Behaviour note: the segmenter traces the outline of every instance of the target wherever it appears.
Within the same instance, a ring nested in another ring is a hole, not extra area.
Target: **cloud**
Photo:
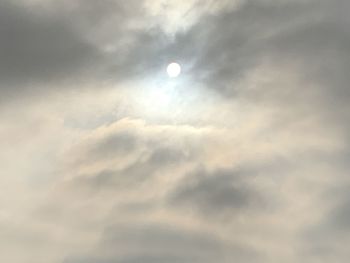
[[[92,1],[66,1],[56,2],[52,1],[40,2],[32,1],[24,2],[2,1],[1,6],[1,30],[2,40],[0,46],[1,51],[0,74],[2,81],[0,86],[2,93],[1,99],[3,104],[15,101],[38,94],[53,92],[78,86],[80,90],[110,77],[109,72],[115,63],[120,64],[125,58],[127,51],[118,52],[118,56],[113,56],[113,63],[110,59],[110,56],[106,50],[113,39],[109,36],[113,31],[113,37],[117,36],[118,41],[116,45],[120,50],[128,43],[127,39],[134,35],[128,33],[130,19],[137,16],[137,10],[131,3],[127,6],[119,1],[103,1],[98,4]],[[119,76],[123,75],[122,71]],[[135,63],[130,68],[134,67]]]
[[[198,140],[202,140],[211,133],[201,129],[184,126],[173,127],[173,126],[147,124],[140,120],[123,119],[107,126],[100,127],[89,134],[65,152],[63,160],[65,164],[62,175],[65,179],[59,187],[58,192],[63,191],[67,194],[83,199],[85,195],[96,197],[117,194],[118,201],[114,200],[110,206],[120,206],[127,207],[143,200],[147,205],[154,206],[147,203],[149,199],[153,199],[152,189],[159,187],[159,195],[165,194],[172,185],[182,174],[193,166],[201,157],[200,151],[201,147]],[[132,193],[138,194],[140,198],[132,199],[130,203],[122,197]],[[163,202],[159,200],[153,205],[158,206]],[[168,186],[162,185],[169,181]]]
[[[167,262],[171,263],[180,262],[210,262],[218,257],[223,258],[223,262],[229,262],[230,258],[227,254],[229,252],[235,255],[236,260],[240,260],[240,262],[247,262],[258,255],[254,252],[247,248],[234,245],[228,245],[218,238],[207,234],[185,229],[181,229],[166,225],[148,224],[121,226],[113,226],[108,228],[104,234],[98,249],[102,255],[95,257],[88,256],[80,258],[66,259],[64,262],[121,262]],[[119,249],[115,250],[116,246]]]
[[[0,247],[4,249],[0,261],[17,263],[140,262],[311,262],[348,262],[349,225],[348,164],[349,155],[348,94],[349,36],[348,1],[263,0],[255,1],[178,1],[171,3],[162,0],[130,1],[109,0],[99,1],[67,1],[17,0],[0,3],[0,143],[1,190],[0,195]],[[181,78],[169,80],[165,74],[166,65],[175,60],[183,66]]]
[[[252,178],[247,173],[231,170],[220,170],[210,173],[204,170],[200,170],[185,177],[179,185],[171,195],[170,199],[170,203],[176,206],[186,206],[190,209],[198,210],[207,217],[219,217],[245,213],[249,214],[265,207],[262,194],[252,185],[248,185]]]
[[[12,2],[5,1],[1,3],[1,30],[2,40],[0,45],[1,51],[0,75],[2,79],[1,87],[3,93],[12,92],[15,87],[20,86],[31,86],[40,82],[44,82],[69,78],[76,78],[82,71],[87,69],[91,63],[99,57],[98,50],[90,44],[62,17],[58,14],[46,14],[35,9],[26,7]]]

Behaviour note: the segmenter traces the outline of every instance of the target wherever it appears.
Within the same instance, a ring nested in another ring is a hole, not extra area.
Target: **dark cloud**
[[[46,14],[29,7],[22,6],[4,0],[1,4],[0,19],[1,27],[0,32],[2,40],[0,44],[1,54],[0,71],[2,92],[5,93],[16,89],[17,86],[33,86],[39,82],[44,83],[61,80],[69,77],[74,78],[79,78],[80,73],[90,67],[92,63],[99,57],[98,50],[90,44],[76,31],[74,27],[65,21],[65,19],[58,14]],[[16,96],[21,96],[20,91],[18,91]]]
[[[349,221],[350,217],[349,204],[349,198],[339,201],[337,205],[333,206],[335,202],[331,202],[333,207],[322,210],[328,210],[327,212],[323,213],[321,219],[310,225],[304,226],[301,236],[299,248],[301,252],[305,257],[309,258],[310,262],[316,262],[322,260],[336,260],[340,262],[346,262],[346,260],[350,255],[348,250],[343,245],[349,243],[350,231],[350,226]],[[329,207],[328,200],[324,200],[324,201]]]
[[[345,235],[349,235],[350,231],[350,221],[349,223],[350,217],[350,206],[349,208],[350,202],[350,197],[347,197],[347,199],[333,211],[331,211],[331,216],[330,216],[332,225],[339,230],[341,234]]]
[[[110,72],[113,64],[125,61],[126,51],[121,51],[111,60],[109,55],[104,52],[103,48],[111,42],[111,34],[118,37],[117,46],[130,35],[126,29],[129,19],[138,13],[139,5],[135,4],[126,5],[118,1],[111,1],[105,0],[97,3],[93,1],[71,1],[53,2],[49,1],[41,4],[30,3],[26,4],[20,2],[2,1],[0,5],[0,34],[2,40],[0,44],[0,76],[2,80],[0,86],[2,94],[1,99],[3,103],[33,95],[39,92],[62,90],[69,86],[81,89],[88,83],[100,82],[111,77]],[[120,67],[117,72],[112,72],[120,77],[124,74]],[[106,22],[113,23],[113,28],[109,27],[105,28]],[[134,68],[138,62],[136,60],[128,69]]]
[[[334,239],[343,240],[349,238],[350,228],[350,207],[349,209],[350,201],[350,197],[347,191],[349,184],[347,180],[341,184],[337,184],[331,185],[327,188],[325,188],[322,196],[325,200],[324,202],[327,209],[322,215],[321,220],[311,227],[308,232],[312,238],[317,238],[317,236],[327,235],[330,238],[327,240],[318,240],[321,242],[327,242]],[[338,180],[341,181],[340,173]]]
[[[119,132],[121,133],[112,134],[103,138],[95,144],[91,146],[87,153],[91,159],[96,160],[100,159],[113,158],[113,156],[117,156],[130,153],[134,151],[138,145],[138,139],[135,134],[130,133],[126,132]]]
[[[225,244],[217,237],[205,233],[174,227],[170,225],[142,224],[137,226],[137,224],[132,227],[128,226],[114,226],[106,229],[98,249],[100,256],[93,258],[89,256],[75,259],[68,259],[64,261],[65,263],[90,262],[128,262],[132,263],[147,262],[165,262],[169,263],[186,262],[211,262],[217,258],[222,258],[222,262],[229,262],[233,258],[242,262],[248,262],[258,256],[258,252],[252,251],[248,248],[234,244]]]
[[[154,151],[150,157],[150,162],[151,164],[156,166],[161,165],[159,166],[168,165],[175,165],[184,161],[188,160],[190,157],[184,152],[179,149],[174,149],[169,147],[165,147],[163,148],[159,148]]]
[[[194,209],[202,213],[208,217],[218,217],[236,215],[242,213],[250,213],[260,209],[263,207],[265,202],[262,195],[254,186],[250,184],[253,175],[241,171],[229,170],[218,170],[211,173],[204,170],[200,170],[185,177],[176,188],[174,192],[170,196],[170,204],[177,206],[184,206],[191,210]]]

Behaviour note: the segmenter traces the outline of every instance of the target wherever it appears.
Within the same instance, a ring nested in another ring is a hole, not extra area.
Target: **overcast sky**
[[[350,2],[346,0],[25,0],[0,0],[0,262],[13,263],[308,263],[349,262],[350,226],[350,73]],[[183,72],[176,78],[169,78],[165,69],[170,62],[180,63]]]

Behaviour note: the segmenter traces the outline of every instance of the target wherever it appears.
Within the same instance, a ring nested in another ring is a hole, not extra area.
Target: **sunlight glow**
[[[167,70],[168,76],[171,78],[175,78],[179,76],[181,72],[181,66],[177,63],[172,63],[168,65]]]

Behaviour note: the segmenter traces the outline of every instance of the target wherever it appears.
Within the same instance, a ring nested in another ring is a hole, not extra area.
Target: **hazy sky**
[[[0,262],[13,263],[308,263],[349,262],[350,252],[350,103],[350,2],[345,0],[0,0]],[[183,73],[176,78],[169,78],[165,70],[170,62],[180,63]]]

